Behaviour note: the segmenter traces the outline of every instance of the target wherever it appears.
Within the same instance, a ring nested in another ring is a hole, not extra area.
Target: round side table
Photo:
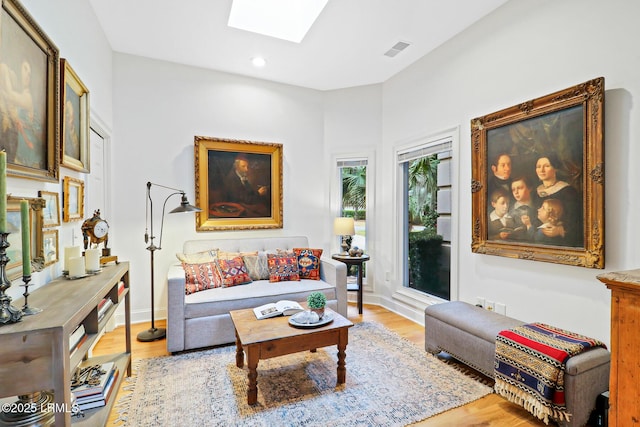
[[[370,255],[364,254],[361,256],[353,256],[338,254],[332,254],[332,258],[336,260],[340,261],[348,265],[357,265],[357,288],[350,288],[348,287],[347,291],[357,291],[357,299],[358,313],[362,315],[363,309],[363,282],[362,284],[363,277],[363,273],[362,271],[364,262],[370,260]]]

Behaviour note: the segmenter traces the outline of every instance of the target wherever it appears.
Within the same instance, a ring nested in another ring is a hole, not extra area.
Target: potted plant
[[[311,311],[316,312],[319,318],[323,318],[326,302],[326,298],[324,294],[320,292],[312,292],[307,298],[308,307]]]

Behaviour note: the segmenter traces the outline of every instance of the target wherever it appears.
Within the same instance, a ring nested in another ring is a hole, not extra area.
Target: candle
[[[77,257],[81,256],[81,247],[77,246],[73,246],[75,247],[65,247],[64,256],[64,265],[63,270],[65,271],[69,271],[69,262],[70,258]]]
[[[77,257],[71,257],[69,260],[69,278],[81,277],[86,274],[85,267],[85,258],[81,256]]]
[[[31,274],[30,244],[31,242],[29,222],[29,202],[26,200],[21,200],[20,204],[21,220],[22,244],[23,276],[30,276]],[[6,217],[5,222],[6,224]]]
[[[101,249],[88,249],[85,251],[86,263],[86,270],[89,272],[95,272],[99,270],[100,266],[100,257]]]
[[[6,168],[6,153],[4,150],[0,152],[0,232],[7,232],[7,199]]]

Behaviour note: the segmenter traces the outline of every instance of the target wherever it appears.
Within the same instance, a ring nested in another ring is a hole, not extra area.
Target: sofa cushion
[[[284,254],[282,253],[277,254],[267,253],[267,261],[270,275],[269,280],[270,282],[291,281],[300,281],[297,258],[293,252]]]
[[[182,266],[185,272],[185,291],[186,295],[209,289],[222,287],[222,281],[218,267],[215,262],[207,262],[198,264],[190,263],[183,263]]]
[[[176,257],[183,263],[192,264],[198,264],[210,262],[214,262],[217,258],[217,249],[208,250],[194,253],[176,253]]]
[[[231,259],[218,259],[217,263],[222,281],[222,286],[227,287],[234,286],[251,282],[251,279],[241,256],[237,256]]]
[[[320,280],[320,258],[323,252],[323,249],[301,248],[294,248],[293,250],[297,259],[300,278],[305,278],[313,280]]]
[[[267,261],[267,257],[265,253],[258,253],[255,255],[246,255],[242,257],[246,267],[252,280],[268,280],[270,276],[269,269]]]
[[[337,296],[335,287],[321,280],[319,281],[304,279],[298,282],[287,281],[277,282],[271,282],[265,280],[256,281],[240,286],[212,289],[185,296],[185,318],[194,318],[227,314],[232,310],[252,308],[271,302],[275,302],[282,299],[292,300],[300,302],[306,301],[306,297],[312,292],[317,291],[324,293],[328,300],[336,300]]]

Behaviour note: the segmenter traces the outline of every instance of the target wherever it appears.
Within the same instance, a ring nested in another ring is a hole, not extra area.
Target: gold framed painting
[[[82,180],[66,176],[63,179],[63,221],[66,222],[76,221],[82,219],[84,215],[84,183]]]
[[[90,121],[89,108],[89,91],[66,59],[60,59],[60,67],[62,79],[61,84],[61,104],[60,109],[61,113],[60,120],[61,165],[71,169],[86,173],[90,172],[89,155],[90,151],[89,140],[89,125]]]
[[[56,229],[43,230],[42,247],[42,253],[44,265],[45,266],[51,265],[59,261],[59,253],[58,230]]]
[[[604,78],[597,78],[581,84],[471,120],[472,155],[472,252],[593,268],[604,268],[604,122]]]
[[[202,211],[196,213],[196,231],[202,231],[283,228],[282,169],[283,155],[282,144],[195,136],[194,142],[196,199]]]
[[[10,280],[14,280],[22,275],[22,265],[23,261],[22,252],[22,228],[20,206],[20,201],[25,200],[29,201],[30,213],[29,223],[31,239],[30,245],[31,251],[31,260],[32,272],[42,270],[44,262],[43,255],[41,250],[43,233],[42,224],[42,212],[45,203],[43,199],[39,198],[18,197],[9,195],[7,198],[7,225],[9,233],[8,237],[8,241],[10,245],[7,249],[7,255],[9,259],[7,266],[7,276]]]
[[[60,225],[59,197],[57,192],[42,191],[42,190],[38,192],[38,196],[45,200],[45,206],[43,210],[43,227],[46,228],[55,227]]]
[[[19,2],[12,0],[2,0],[2,7],[0,13],[0,79],[3,83],[3,94],[0,98],[0,119],[3,125],[0,129],[0,149],[7,151],[7,173],[11,176],[56,182],[59,180],[59,142],[58,138],[59,118],[59,51]]]

